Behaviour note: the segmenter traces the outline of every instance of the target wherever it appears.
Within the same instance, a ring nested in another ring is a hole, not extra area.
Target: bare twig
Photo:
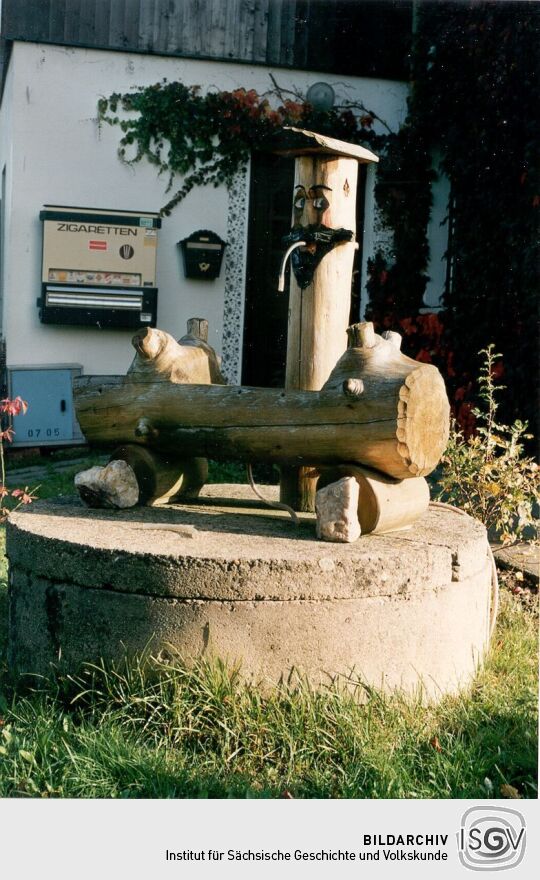
[[[388,123],[372,110],[368,108],[360,101],[346,98],[343,103],[336,104],[334,108],[336,111],[345,110],[357,111],[379,122],[385,128],[388,133],[393,133]],[[285,95],[292,95],[294,98],[302,103],[306,103],[306,97],[298,88],[287,88],[279,85],[274,75],[270,72],[269,77],[272,83],[273,88],[263,93],[263,97],[269,95],[275,95],[282,101],[286,100]],[[333,83],[331,87],[340,86],[347,87],[347,83]]]

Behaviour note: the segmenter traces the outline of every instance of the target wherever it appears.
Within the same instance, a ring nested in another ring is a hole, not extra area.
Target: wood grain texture
[[[359,486],[358,515],[362,534],[374,533],[381,534],[409,527],[421,517],[428,509],[430,497],[427,481],[423,477],[401,480],[393,479],[370,469],[349,465],[341,465],[337,467],[324,469],[317,484],[317,490],[348,476],[355,478]]]
[[[269,4],[268,0],[255,0],[254,5],[253,34],[252,58],[253,62],[266,63],[266,49],[268,29],[269,9]]]
[[[92,43],[97,42],[96,31],[96,0],[86,0],[81,4],[79,24],[79,39],[81,43]]]
[[[376,345],[360,354],[350,349],[337,365],[325,387],[319,392],[212,385],[181,385],[165,379],[138,381],[136,373],[127,383],[123,377],[80,377],[73,382],[77,418],[88,441],[97,444],[141,443],[159,451],[172,452],[180,458],[205,456],[221,460],[266,461],[305,467],[327,464],[360,463],[399,479],[425,475],[437,464],[444,448],[448,427],[448,405],[442,379],[435,368],[404,358],[391,343],[376,337]],[[362,378],[365,390],[354,398],[344,389],[342,377],[348,370],[352,379]],[[406,423],[405,440],[397,434],[404,418]],[[407,396],[407,411],[403,414],[403,395]],[[443,419],[439,425],[435,420],[435,413]],[[427,426],[422,422],[429,412]]]
[[[144,383],[163,384],[225,382],[219,368],[219,360],[213,348],[207,343],[209,322],[202,318],[190,318],[187,323],[187,334],[178,342],[169,334],[153,328],[142,328],[132,339],[136,354],[126,376],[122,378],[120,383],[123,388],[132,384]],[[132,444],[125,444],[113,452],[111,460],[124,460],[135,472],[139,488],[139,503],[151,506],[167,503],[181,497],[197,497],[209,474],[207,460],[201,457],[183,458],[174,454],[162,455],[156,451]],[[137,439],[145,441],[153,436],[153,429],[142,420],[137,429]]]
[[[322,259],[315,271],[312,283],[307,288],[301,289],[291,271],[285,387],[289,389],[318,390],[323,386],[336,362],[347,347],[346,330],[350,312],[351,282],[355,245],[352,241],[337,245]],[[295,162],[295,187],[302,186],[308,193],[315,184],[329,188],[324,191],[330,205],[322,215],[314,209],[312,200],[308,198],[301,219],[293,212],[292,224],[304,226],[322,224],[332,229],[344,228],[356,233],[356,193],[358,173],[357,159],[316,154],[298,156]],[[297,510],[312,511],[315,506],[316,483],[309,472],[301,473],[283,469],[280,482],[280,500]]]
[[[109,0],[96,0],[94,32],[95,34],[96,45],[101,46],[107,46],[109,42],[111,15],[111,6]]]
[[[82,0],[66,0],[65,7],[65,11],[63,23],[63,41],[69,43],[76,44],[80,42],[80,22],[81,4]]]
[[[64,23],[66,11],[66,0],[51,0],[50,7],[48,27],[48,31],[46,38],[52,42],[64,42]],[[108,0],[98,0],[98,3],[108,2]],[[5,32],[9,33],[10,27],[5,27]],[[18,27],[24,26],[22,23]]]
[[[139,28],[137,48],[141,51],[153,52],[155,43],[154,35],[155,3],[149,3],[144,0],[139,0],[140,4],[139,15]]]
[[[27,7],[28,19],[27,39],[32,40],[37,40],[42,33],[47,32],[50,14],[50,0],[25,0],[25,6]]]
[[[124,25],[122,37],[122,47],[128,50],[132,46],[138,46],[140,37],[139,25],[140,7],[140,0],[125,0],[124,13]]]
[[[397,449],[412,476],[423,476],[431,472],[437,464],[448,442],[450,410],[443,379],[438,370],[433,365],[422,365],[400,352],[396,333],[385,339],[374,333],[373,325],[369,322],[352,325],[348,330],[349,347],[337,364],[324,387],[337,389],[354,379],[360,380],[373,391],[378,388],[381,395],[385,395],[390,387],[396,389],[396,382],[400,382],[397,405],[398,416],[396,431]],[[386,467],[378,467],[385,473],[392,473]]]
[[[209,383],[226,384],[220,370],[218,358],[213,348],[203,339],[189,331],[178,343],[166,332],[151,328],[142,328],[133,338],[132,342],[137,352],[125,378],[126,383],[139,382],[147,383],[154,382],[189,383],[194,384]],[[192,331],[199,329],[193,322],[202,319],[191,319],[187,325]]]
[[[139,503],[148,506],[158,506],[180,499],[194,498],[198,496],[207,479],[208,473],[208,465],[205,458],[180,459],[173,455],[162,455],[155,451],[136,444],[127,444],[114,449],[109,461],[122,460],[129,464],[136,476],[139,489]]]
[[[274,2],[281,2],[281,26],[279,36],[279,63],[284,66],[292,66],[295,61],[296,12],[296,8],[297,4],[296,0],[274,0]]]
[[[6,41],[25,40],[134,52],[152,52],[162,55],[235,61],[322,72],[352,76],[381,77],[387,79],[406,79],[408,74],[406,63],[410,26],[409,13],[396,7],[396,3],[362,0],[2,0],[2,36]],[[372,39],[364,33],[366,19]],[[396,39],[391,35],[395,29],[401,35]]]

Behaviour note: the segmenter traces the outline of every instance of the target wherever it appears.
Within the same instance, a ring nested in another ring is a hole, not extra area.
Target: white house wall
[[[273,72],[281,86],[305,90],[315,81],[342,83],[344,79],[326,74],[279,70],[236,64],[189,60],[27,43],[14,43],[3,102],[0,166],[7,165],[12,194],[11,212],[6,212],[4,334],[7,341],[7,364],[79,363],[86,373],[124,373],[131,361],[130,330],[100,330],[96,328],[41,325],[35,301],[40,294],[41,254],[41,225],[38,214],[44,204],[155,212],[167,201],[166,180],[157,176],[155,167],[144,161],[132,168],[121,163],[117,156],[120,129],[97,125],[96,108],[99,97],[155,83],[165,78],[217,89],[253,88],[262,93],[271,86],[269,72]],[[158,326],[178,337],[185,332],[186,320],[195,315],[210,320],[210,342],[231,361],[231,344],[223,346],[224,320],[240,322],[244,282],[243,268],[223,267],[220,278],[212,283],[185,280],[176,242],[200,228],[210,228],[226,240],[233,230],[228,222],[229,197],[225,187],[193,190],[164,222],[159,234],[157,280],[159,289]],[[348,79],[347,95],[364,103],[395,129],[405,116],[407,89],[406,84],[366,79]],[[240,286],[233,309],[225,302],[225,284]],[[230,249],[226,259],[245,262],[245,246]],[[238,374],[241,356],[238,351],[232,372]]]
[[[13,147],[11,135],[12,131],[13,91],[13,68],[9,67],[4,88],[4,100],[0,112],[0,185],[4,184],[3,189],[0,193],[0,200],[3,196],[4,203],[1,207],[2,217],[0,252],[1,261],[0,268],[0,332],[2,332],[4,317],[4,299],[6,295],[6,281],[9,276],[9,265],[11,253],[10,241],[12,208],[11,188],[12,180],[12,159]]]

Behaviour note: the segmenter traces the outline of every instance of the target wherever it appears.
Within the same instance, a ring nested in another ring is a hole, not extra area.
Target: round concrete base
[[[314,686],[338,676],[386,689],[423,690],[428,699],[452,692],[469,683],[487,646],[490,614],[490,563],[485,529],[476,520],[433,507],[413,529],[384,536],[363,536],[354,544],[331,544],[315,540],[314,516],[306,514],[296,527],[286,514],[262,507],[244,485],[207,486],[200,503],[123,511],[89,510],[73,499],[37,503],[12,515],[8,523],[8,554],[10,566],[10,665],[15,672],[46,674],[53,667],[73,673],[86,661],[118,660],[125,654],[174,647],[185,660],[216,655],[231,663],[241,662],[244,677],[267,684],[288,681],[296,673],[307,675]]]

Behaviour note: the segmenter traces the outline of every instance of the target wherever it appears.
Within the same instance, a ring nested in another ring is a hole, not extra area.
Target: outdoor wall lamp
[[[330,84],[323,82],[318,82],[311,85],[307,92],[306,97],[307,102],[311,104],[316,111],[323,112],[328,112],[333,108],[335,101],[335,92]]]

